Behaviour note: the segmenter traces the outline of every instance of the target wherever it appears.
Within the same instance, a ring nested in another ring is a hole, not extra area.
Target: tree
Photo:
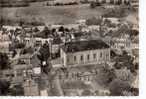
[[[92,9],[96,7],[97,6],[95,2],[91,2],[90,4],[90,8],[92,8]]]
[[[96,79],[97,83],[103,86],[108,86],[109,83],[113,81],[112,80],[116,78],[115,72],[114,69],[111,69],[107,68],[107,66],[103,67],[101,67],[99,71],[99,73]]]
[[[12,58],[14,58],[17,53],[15,49],[14,49],[12,54]]]
[[[59,32],[64,32],[65,30],[66,29],[62,26],[60,27],[59,28]]]
[[[35,32],[39,32],[39,30],[36,26],[33,31]]]
[[[43,38],[47,38],[50,34],[51,32],[47,26],[46,25],[41,33],[41,35]]]
[[[135,95],[133,96],[138,96],[139,94],[139,89],[137,88],[131,88],[130,91]]]
[[[128,55],[126,51],[123,51],[123,55],[117,56],[115,59],[116,62],[114,66],[116,69],[126,68],[125,67],[131,71],[131,72],[135,72],[135,68],[133,63],[134,59],[132,56]]]
[[[110,52],[111,55],[109,56],[113,57],[117,56],[117,55],[112,49]]]
[[[25,20],[21,18],[19,21],[19,25],[22,26],[25,24]]]
[[[117,31],[118,34],[117,35],[125,34],[129,34],[131,30],[130,29],[128,25],[123,24],[123,25],[120,26]]]
[[[121,69],[123,67],[120,63],[117,62],[114,64],[114,68],[117,69]]]
[[[23,96],[24,94],[24,90],[22,86],[23,85],[14,85],[16,86],[12,86],[14,87],[10,89],[10,92],[12,96]]]
[[[41,64],[41,68],[43,72],[48,73],[49,70],[50,72],[51,66],[48,62],[48,58],[50,57],[49,45],[47,41],[41,48],[40,47],[39,54],[37,56],[41,63],[40,66]]]
[[[48,59],[50,55],[49,46],[48,42],[44,42],[46,43],[44,44],[43,45],[40,49],[39,51],[40,55],[39,53],[38,58],[42,61],[47,61],[47,59]]]
[[[88,25],[100,25],[102,21],[102,19],[100,18],[93,17],[88,19],[87,18],[86,23]]]
[[[123,81],[119,79],[116,79],[112,81],[109,85],[109,89],[111,93],[112,96],[122,96],[124,91],[129,91],[130,89],[131,88],[129,83],[125,81]]]
[[[0,78],[0,96],[4,96],[8,94],[9,90],[10,82],[9,82],[5,80],[1,80]]]
[[[0,70],[3,70],[11,68],[10,67],[9,57],[8,57],[6,53],[1,53],[0,51]]]
[[[127,81],[128,83],[132,83],[134,79],[134,76],[131,72],[131,71],[126,68],[122,68],[124,69],[117,70],[116,77],[117,78],[123,81]]]

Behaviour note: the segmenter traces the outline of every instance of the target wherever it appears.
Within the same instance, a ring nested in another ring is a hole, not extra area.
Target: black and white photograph
[[[46,96],[50,97],[57,96],[67,96],[71,97],[80,96],[92,96],[96,97],[101,96],[139,96],[139,0],[0,0],[0,96]]]

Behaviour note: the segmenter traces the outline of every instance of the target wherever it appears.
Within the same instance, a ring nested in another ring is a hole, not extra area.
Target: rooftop
[[[89,50],[102,49],[109,48],[109,45],[108,45],[104,42],[101,40],[91,40],[87,41],[81,41],[69,42],[65,43],[62,47],[65,52],[76,52]]]

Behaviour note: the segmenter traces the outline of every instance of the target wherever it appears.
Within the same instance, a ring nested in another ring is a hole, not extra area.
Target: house
[[[99,31],[100,30],[100,26],[98,25],[91,25],[87,27],[90,29],[88,30],[92,31],[96,30]]]
[[[49,42],[53,39],[51,38],[44,38],[34,37],[36,38],[32,37],[26,37],[25,40],[26,46],[39,46],[45,44],[46,42],[51,43]]]
[[[132,39],[131,44],[131,48],[134,49],[139,49],[139,36],[136,36]]]
[[[66,67],[78,66],[92,64],[96,64],[104,62],[106,62],[110,61],[110,49],[109,45],[108,45],[101,40],[91,40],[87,41],[80,41],[68,42],[63,45],[61,49],[61,57],[63,65]]]
[[[30,64],[31,56],[31,54],[29,53],[27,54],[23,54],[19,56],[19,60],[24,62],[24,64]]]
[[[6,53],[9,57],[10,58],[12,58],[12,53],[13,52],[9,51],[10,46],[12,43],[10,39],[8,34],[2,34],[2,32],[0,32],[0,52]]]
[[[47,41],[48,43],[53,39],[51,38],[45,38],[47,39],[43,38],[35,38],[36,42],[39,41],[41,41],[42,44],[45,44]]]
[[[31,65],[21,64],[15,64],[17,65],[13,65],[12,69],[13,67],[13,75],[12,82],[11,82],[13,85],[22,84],[24,80],[24,74],[25,76],[24,72],[28,69],[31,68]]]
[[[117,37],[113,37],[111,40],[111,45],[112,49],[120,50],[125,49],[130,49],[131,45],[130,36],[128,34],[124,34],[122,35],[121,35]]]
[[[11,42],[7,41],[9,42],[1,42],[0,40],[0,51],[1,51],[7,52],[9,49],[9,45],[10,47]]]
[[[35,81],[31,79],[32,80],[26,80],[23,85],[24,89],[24,95],[27,96],[39,96],[39,87],[38,83],[35,82]]]
[[[132,54],[134,57],[134,63],[133,61],[134,64],[139,63],[139,36],[135,36],[131,43],[131,46]]]
[[[104,22],[108,20],[109,21],[113,24],[117,24],[116,25],[120,24],[119,18],[109,17],[107,18],[103,18],[103,20]]]
[[[13,65],[14,75],[16,77],[21,76],[22,78],[23,74],[23,71],[27,69],[31,68],[31,65],[22,64],[18,64],[14,66]]]
[[[68,24],[66,25],[66,24],[62,26],[71,30],[72,29],[78,30],[79,26],[79,24]]]
[[[137,88],[139,88],[139,76],[136,76],[135,79],[132,84],[132,87]]]
[[[56,57],[56,53],[57,54],[60,52],[60,47],[63,42],[62,42],[61,38],[57,37],[58,38],[55,38],[51,41],[50,46],[50,52],[52,55],[52,57]],[[57,56],[61,55],[60,54],[58,55]]]
[[[12,30],[21,29],[23,28],[19,26],[10,26],[6,25],[1,28],[3,28],[7,29],[8,31]]]
[[[60,68],[60,70],[58,74],[60,74],[58,76],[61,82],[76,81],[91,81],[96,78],[97,73],[97,69],[95,69],[95,67],[90,65],[88,66],[82,67],[84,66],[77,68],[79,67],[73,67],[72,69],[72,67],[66,70],[64,69],[66,68]],[[92,68],[89,68],[90,67]]]
[[[139,27],[138,22],[136,23],[135,21],[135,25],[134,23],[132,29],[135,30],[139,31]]]
[[[139,0],[131,0],[131,6],[137,9],[138,9],[139,5]]]

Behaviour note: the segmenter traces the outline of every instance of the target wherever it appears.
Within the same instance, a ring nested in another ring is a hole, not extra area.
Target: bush
[[[5,80],[0,80],[0,96],[8,95],[9,90],[10,82],[9,82]]]
[[[123,92],[125,91],[129,91],[130,90],[130,86],[128,82],[117,79],[114,80],[110,83],[109,88],[110,91],[112,96],[123,96]]]
[[[106,11],[103,15],[103,17],[116,17],[120,18],[125,17],[128,15],[128,11],[130,11],[124,8],[117,8],[115,9],[108,9],[107,12]]]
[[[90,8],[95,8],[97,6],[95,2],[91,2],[90,4]]]
[[[24,94],[24,90],[22,86],[23,85],[15,85],[14,87],[10,89],[10,92],[12,96],[23,96]]]
[[[102,19],[100,18],[93,17],[86,20],[86,25],[100,25],[102,21]]]
[[[18,1],[20,2],[16,1],[16,2],[11,1],[13,2],[9,1],[3,2],[0,3],[0,7],[25,7],[29,6],[29,3],[28,2],[23,0],[24,1]]]
[[[112,80],[116,78],[115,72],[114,69],[109,69],[107,64],[105,67],[102,67],[100,68],[98,76],[96,78],[97,83],[103,86],[108,86],[109,83],[113,81]]]

